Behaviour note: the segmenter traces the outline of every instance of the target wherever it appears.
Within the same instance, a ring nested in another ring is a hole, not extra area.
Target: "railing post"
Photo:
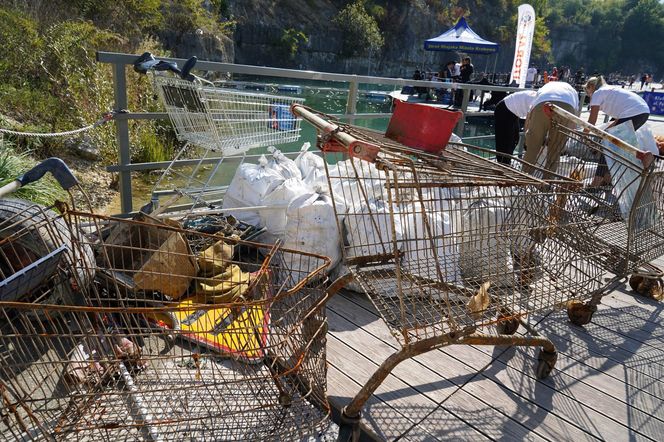
[[[123,63],[113,63],[113,76],[115,111],[125,110],[128,106],[127,99],[125,66]],[[119,162],[119,166],[126,166],[131,164],[131,160],[128,123],[127,119],[115,119],[116,134],[116,138],[118,146]],[[119,186],[121,202],[121,209],[122,213],[128,213],[133,210],[132,203],[132,195],[131,172],[127,170],[123,170],[119,172]]]
[[[359,83],[356,81],[351,81],[349,85],[349,89],[346,107],[346,114],[353,115],[357,113],[357,103],[359,87]],[[349,118],[351,125],[354,122],[354,118],[352,116]]]
[[[463,113],[463,117],[459,121],[456,126],[455,131],[454,129],[455,134],[462,138],[463,138],[463,134],[465,125],[465,120],[468,107],[470,93],[470,89],[463,89],[463,95],[461,109]]]

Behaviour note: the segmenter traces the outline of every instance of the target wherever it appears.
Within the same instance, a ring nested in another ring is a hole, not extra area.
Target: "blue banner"
[[[643,98],[649,106],[651,114],[656,115],[664,115],[664,92],[643,92]]]

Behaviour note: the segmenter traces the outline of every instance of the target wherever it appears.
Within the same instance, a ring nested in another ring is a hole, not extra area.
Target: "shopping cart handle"
[[[193,56],[186,61],[182,68],[180,75],[182,79],[190,81],[193,81],[195,77],[191,74],[190,73],[190,72],[196,64],[197,62],[197,57]]]
[[[67,190],[79,183],[78,181],[66,164],[59,158],[52,157],[45,160],[31,169],[23,175],[17,178],[17,180],[21,186],[37,181],[43,177],[45,173],[50,172],[54,177],[63,189]]]
[[[133,62],[133,67],[136,72],[144,74],[149,70],[153,68],[158,62],[150,52],[145,52]]]

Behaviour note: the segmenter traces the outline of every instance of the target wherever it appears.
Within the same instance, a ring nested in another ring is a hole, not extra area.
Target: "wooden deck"
[[[379,388],[365,407],[362,424],[367,436],[382,440],[547,440],[560,441],[603,440],[612,441],[663,440],[664,436],[664,332],[660,315],[664,305],[631,293],[627,287],[605,296],[590,325],[580,327],[570,324],[564,311],[531,318],[531,322],[541,321],[536,329],[555,343],[559,354],[555,370],[547,380],[537,381],[535,377],[536,349],[519,347],[449,346],[401,363]],[[328,303],[330,330],[328,337],[328,391],[333,407],[340,408],[347,404],[380,363],[399,347],[367,298],[356,294],[340,294]]]

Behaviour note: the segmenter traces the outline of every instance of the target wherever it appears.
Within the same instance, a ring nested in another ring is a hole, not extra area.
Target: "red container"
[[[464,113],[458,111],[450,111],[425,104],[404,102],[396,100],[394,106],[394,111],[385,134],[386,137],[412,148],[436,154],[444,150],[457,123]]]

